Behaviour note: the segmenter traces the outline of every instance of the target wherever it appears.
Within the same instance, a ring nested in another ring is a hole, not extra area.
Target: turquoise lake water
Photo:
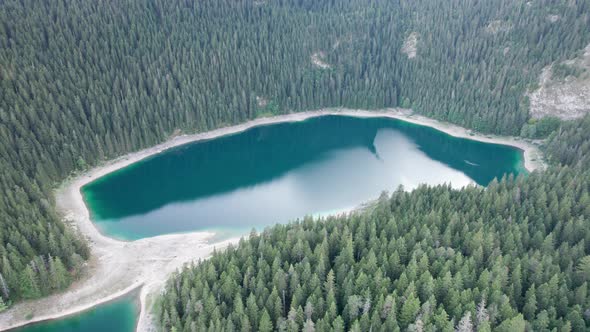
[[[10,331],[13,332],[112,332],[134,332],[136,327],[139,309],[136,291],[130,294],[108,303],[101,305],[79,314],[68,317],[63,319],[37,323]]]
[[[401,184],[409,190],[422,183],[437,184],[449,182],[457,188],[472,182],[485,186],[494,178],[509,173],[518,174],[524,171],[522,152],[516,148],[453,137],[431,128],[387,118],[360,118],[341,116],[325,116],[294,123],[283,123],[253,128],[241,133],[183,145],[153,156],[105,176],[83,187],[82,192],[91,213],[91,217],[105,235],[130,240],[170,233],[207,230],[230,236],[244,233],[255,227],[259,230],[269,225],[286,222],[308,215],[347,210],[378,197],[382,190],[393,191]]]

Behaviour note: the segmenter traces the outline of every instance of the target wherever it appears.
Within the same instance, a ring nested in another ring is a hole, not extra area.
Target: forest
[[[235,247],[213,255],[210,259],[187,267],[169,281],[157,312],[162,329],[168,331],[504,331],[586,331],[590,325],[589,295],[590,269],[590,158],[590,115],[582,121],[564,124],[549,140],[546,148],[553,165],[547,170],[516,178],[509,175],[485,188],[472,186],[457,191],[446,185],[432,187],[423,186],[411,192],[400,189],[389,195],[384,192],[374,206],[363,211],[322,219],[307,218],[285,225],[276,225],[258,234],[254,232]]]
[[[590,41],[588,25],[589,2],[584,0],[561,2],[546,0],[524,2],[508,0],[468,1],[345,0],[339,1],[284,0],[270,1],[259,0],[179,1],[151,0],[98,1],[46,0],[7,0],[0,2],[0,196],[0,304],[38,297],[66,288],[76,278],[90,253],[85,241],[63,223],[54,203],[53,190],[71,175],[128,152],[151,146],[178,134],[199,132],[261,116],[327,107],[375,108],[392,107],[412,108],[415,112],[488,133],[517,135],[529,120],[526,92],[535,87],[542,68],[555,61],[571,58]],[[402,51],[407,36],[417,36],[416,57],[410,57]],[[558,20],[546,19],[557,14]]]

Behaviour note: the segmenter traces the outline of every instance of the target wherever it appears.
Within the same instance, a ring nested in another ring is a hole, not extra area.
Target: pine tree
[[[515,317],[506,320],[501,323],[495,330],[495,331],[502,332],[524,332],[525,330],[525,321],[522,316],[521,314],[520,314]]]
[[[314,332],[315,330],[315,325],[311,319],[307,319],[303,327],[303,332]]]
[[[535,314],[537,310],[537,304],[535,291],[535,287],[533,284],[527,291],[525,297],[525,304],[523,308],[523,313],[524,315],[527,320],[532,320],[535,316]]]
[[[412,292],[402,305],[399,317],[400,325],[403,327],[407,327],[410,323],[414,322],[420,308],[420,303],[418,299],[417,300]]]
[[[259,328],[258,326],[258,331],[263,332],[269,332],[273,331],[273,325],[271,321],[270,316],[266,310],[264,310],[260,319]]]
[[[23,298],[29,299],[33,299],[41,296],[41,292],[37,283],[37,281],[34,270],[28,264],[21,274],[20,281],[20,291],[22,294]]]

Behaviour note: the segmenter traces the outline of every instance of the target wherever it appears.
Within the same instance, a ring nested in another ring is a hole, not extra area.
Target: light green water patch
[[[432,128],[387,118],[360,118],[341,116],[325,116],[294,123],[283,123],[253,128],[244,132],[176,147],[109,174],[83,187],[82,192],[91,213],[91,218],[105,235],[130,240],[170,233],[215,230],[229,236],[244,234],[254,227],[260,230],[266,226],[328,211],[340,211],[377,198],[383,190],[393,191],[400,185],[411,189],[422,183],[435,184],[450,183],[457,188],[474,182],[485,186],[494,178],[510,173],[519,174],[524,172],[522,151],[512,147],[453,137]]]
[[[135,331],[139,310],[138,296],[137,292],[132,292],[132,294],[126,295],[113,301],[100,305],[82,313],[61,319],[36,323],[23,327],[12,330],[10,332],[110,332],[131,332]]]

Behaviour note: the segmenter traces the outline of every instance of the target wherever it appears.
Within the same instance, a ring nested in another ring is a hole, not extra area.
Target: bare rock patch
[[[263,108],[267,106],[268,104],[268,100],[264,97],[260,96],[256,96],[256,101],[257,105],[259,108]]]
[[[490,34],[495,34],[503,32],[507,32],[511,30],[512,29],[512,25],[508,22],[503,21],[499,20],[494,20],[489,22],[487,26],[485,27],[485,31]]]
[[[324,52],[320,51],[316,52],[311,55],[311,61],[313,65],[321,69],[330,69],[331,65],[325,61],[326,54]]]
[[[547,17],[546,17],[549,22],[553,23],[557,22],[560,18],[560,16],[558,15],[550,14],[552,15],[547,15]]]
[[[554,116],[565,120],[569,120],[579,118],[590,112],[590,45],[588,45],[581,56],[561,63],[556,63],[544,68],[539,79],[539,88],[528,94],[530,101],[530,113],[533,118],[542,118],[548,116]]]
[[[409,59],[415,58],[417,54],[417,47],[419,36],[420,35],[416,32],[411,32],[405,40],[401,50],[402,53],[406,54]]]

